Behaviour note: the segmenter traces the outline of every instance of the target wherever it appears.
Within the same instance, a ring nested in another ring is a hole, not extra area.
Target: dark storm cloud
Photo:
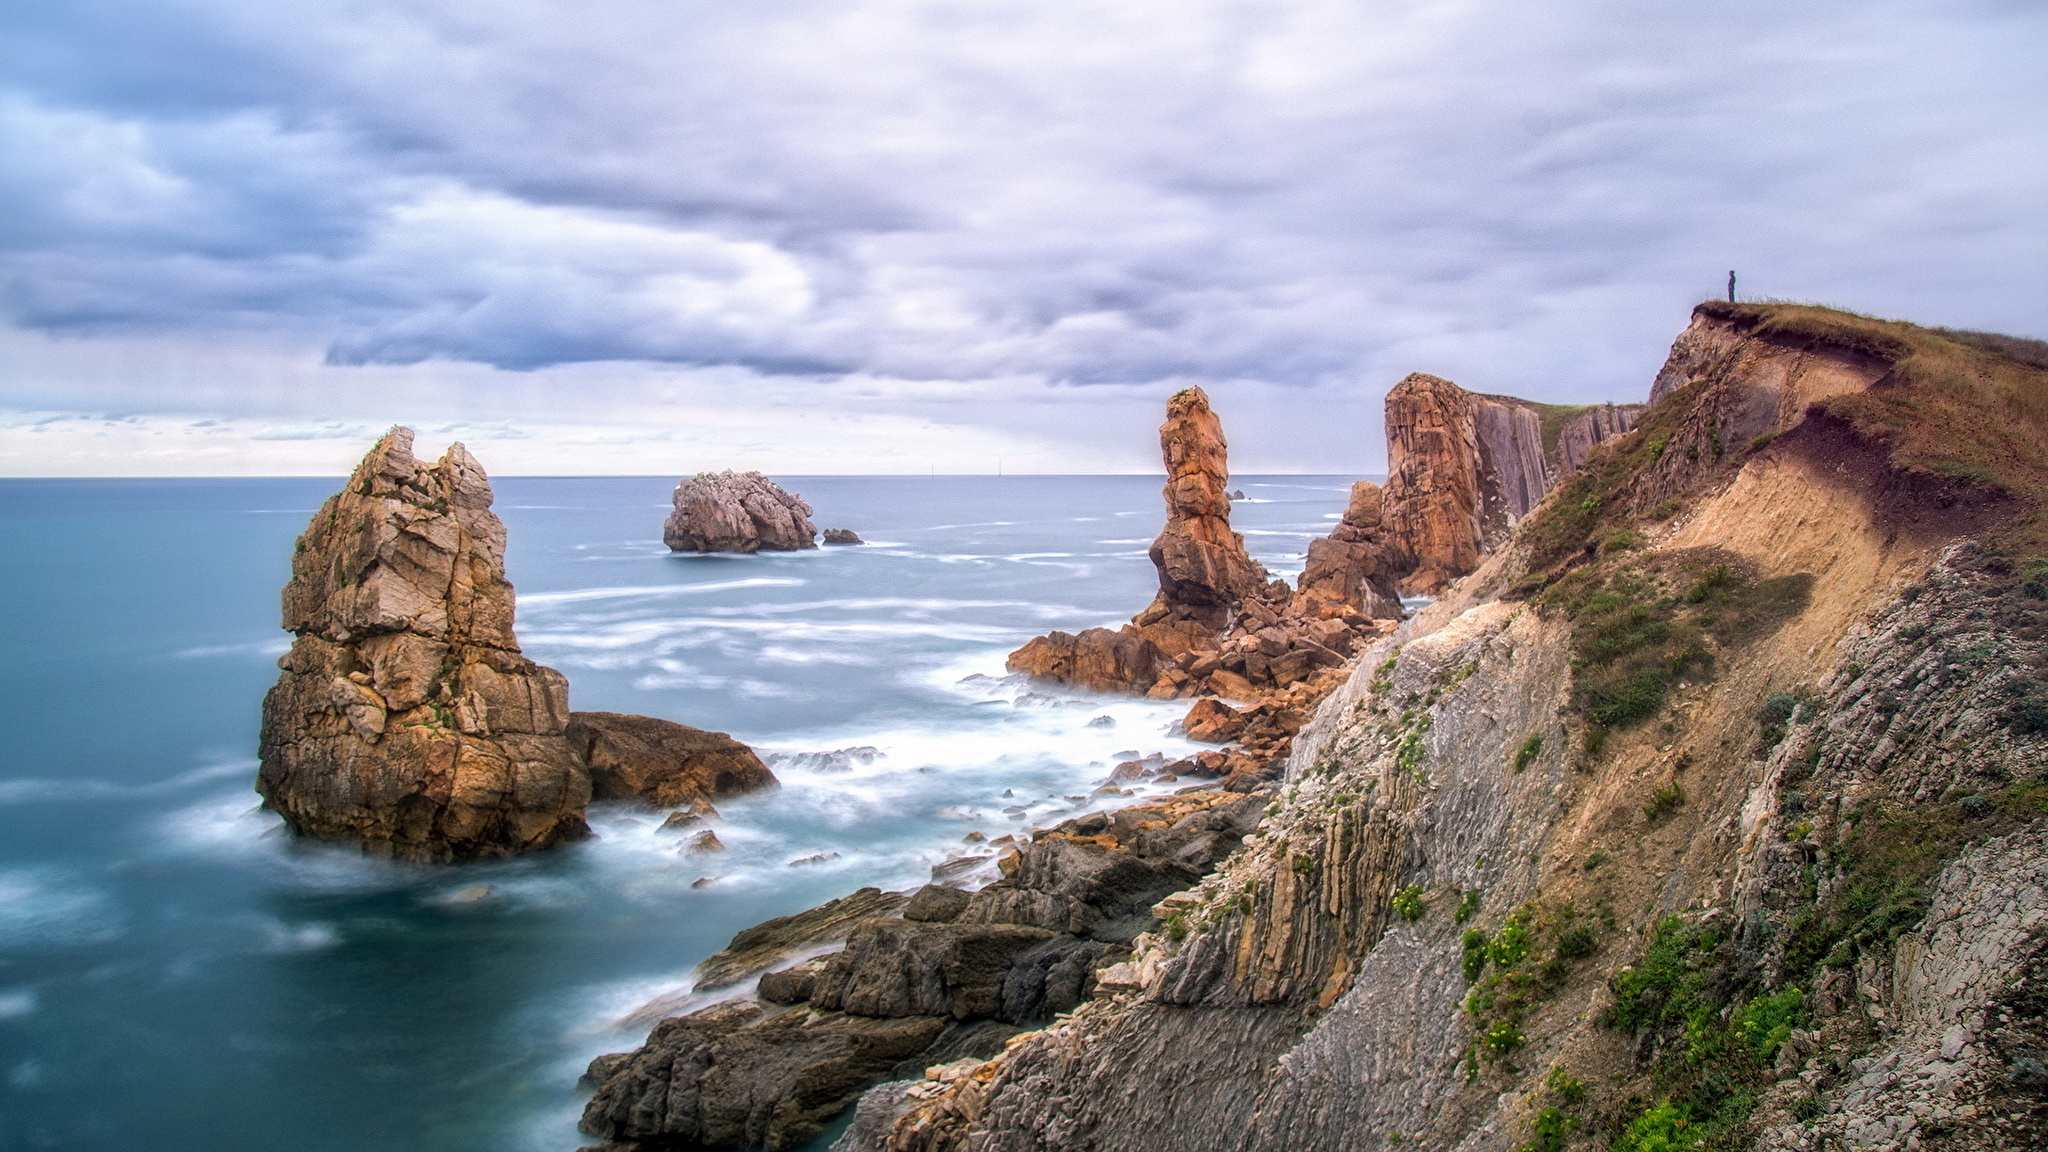
[[[1429,369],[1564,399],[1638,387],[1644,357],[1733,263],[1761,290],[1949,323],[2032,330],[2043,286],[2041,10],[2030,5],[1729,3],[1688,8],[1632,4],[1136,2],[1058,5],[957,0],[597,3],[99,0],[14,7],[0,39],[4,298],[18,326],[93,334],[254,329],[316,334],[337,364],[466,360],[519,369],[598,359],[746,365],[766,375],[973,380],[1023,377],[1089,383],[1235,379],[1310,385]]]

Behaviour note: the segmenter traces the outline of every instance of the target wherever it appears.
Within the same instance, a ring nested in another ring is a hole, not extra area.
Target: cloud
[[[945,387],[965,386],[992,426],[1025,428],[1049,386],[1292,389],[1314,406],[1427,369],[1486,388],[1564,400],[1635,396],[1690,305],[1738,266],[1751,289],[1939,323],[2038,332],[2048,237],[2036,208],[2048,191],[2048,81],[2036,66],[2048,12],[2019,3],[1649,6],[1605,0],[1534,6],[1491,0],[1104,0],[1091,4],[980,0],[604,0],[576,10],[495,0],[123,0],[13,9],[2,29],[0,303],[18,329],[103,342],[272,340],[341,368],[425,364],[479,405],[507,384],[463,365],[532,373],[581,364],[644,362],[769,380],[916,409]],[[584,406],[638,403],[622,384],[579,393]]]

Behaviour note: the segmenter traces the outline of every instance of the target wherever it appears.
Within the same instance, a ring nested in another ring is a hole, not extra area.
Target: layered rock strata
[[[594,1060],[586,1077],[597,1088],[582,1123],[611,1152],[663,1147],[790,1149],[810,1140],[872,1083],[954,1061],[978,1066],[1021,1031],[1086,1002],[1104,969],[1128,955],[1130,941],[1159,925],[1152,905],[1196,880],[1236,847],[1271,797],[1212,790],[1070,821],[1005,851],[1001,879],[973,893],[932,884],[907,897],[872,890],[746,931],[700,970],[699,988],[725,987],[764,962],[783,965],[757,976],[755,999],[719,1005],[658,1023],[643,1048]],[[835,937],[844,946],[815,955],[821,942]]]
[[[679,483],[673,494],[673,510],[664,525],[663,541],[672,551],[706,553],[754,553],[760,551],[792,551],[816,547],[817,531],[810,519],[812,508],[760,472],[702,472]],[[859,543],[857,539],[834,542]]]
[[[432,465],[414,459],[411,430],[395,427],[364,457],[342,492],[327,500],[297,543],[283,600],[283,624],[296,638],[263,705],[257,789],[297,835],[360,846],[369,854],[427,862],[474,860],[548,848],[587,835],[584,813],[597,776],[601,795],[669,804],[752,789],[773,782],[751,753],[728,738],[653,718],[569,713],[566,678],[523,657],[513,631],[515,594],[504,572],[505,535],[485,472],[459,443]]]
[[[1604,405],[1576,408],[1536,404],[1516,398],[1473,393],[1438,377],[1417,373],[1404,378],[1387,396],[1385,414],[1390,476],[1384,496],[1385,554],[1382,563],[1405,593],[1433,596],[1475,568],[1563,477],[1580,465],[1595,445],[1629,430],[1645,405]]]
[[[1480,570],[1366,656],[1298,738],[1275,810],[1215,874],[1154,908],[1182,926],[1141,936],[1088,1003],[986,1062],[879,1087],[865,1102],[850,1152],[1256,1151],[1305,1148],[1754,1147],[1778,1151],[2035,1148],[2048,1130],[2043,1028],[2048,821],[2048,567],[2011,477],[2048,473],[2038,416],[2028,427],[2034,461],[1994,484],[1956,475],[1968,451],[2017,441],[1982,421],[2048,382],[1911,332],[1869,389],[1855,387],[1882,326],[1813,309],[1703,309],[1673,355],[1663,402]],[[1903,458],[1911,432],[1883,420],[1953,401],[1966,377],[1986,390],[1973,424],[1950,423],[1949,458]],[[1847,390],[1756,424],[1748,402],[1790,373],[1835,378]],[[1712,450],[1716,435],[1753,428],[1753,440]],[[1615,665],[1634,658],[1649,672],[1629,681]],[[1968,369],[1929,383],[1925,364]]]

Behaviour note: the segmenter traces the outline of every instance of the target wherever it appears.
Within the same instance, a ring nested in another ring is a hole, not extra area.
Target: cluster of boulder
[[[1160,901],[1197,883],[1254,828],[1271,795],[1204,788],[1111,812],[1096,812],[1035,833],[997,858],[1002,877],[974,892],[935,883],[908,894],[865,889],[817,908],[750,928],[699,967],[695,992],[712,992],[754,981],[754,995],[660,1021],[642,1048],[595,1059],[585,1078],[596,1089],[581,1122],[605,1152],[679,1148],[795,1148],[811,1140],[873,1083],[922,1077],[926,1068],[959,1060],[977,1064],[1000,1052],[1009,1039],[1087,1001],[1140,934],[1161,929]]]
[[[459,443],[432,465],[414,459],[410,429],[394,428],[365,456],[343,490],[324,504],[297,543],[283,600],[283,624],[296,638],[263,705],[257,789],[299,836],[358,845],[369,854],[429,863],[493,858],[552,847],[588,835],[584,809],[592,799],[633,799],[669,807],[771,787],[775,777],[746,746],[726,736],[650,717],[570,712],[565,677],[524,657],[513,631],[515,595],[504,571],[505,528],[490,510],[493,495],[484,471]]]

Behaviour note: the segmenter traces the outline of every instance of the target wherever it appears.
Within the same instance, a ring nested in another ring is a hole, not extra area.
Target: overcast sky
[[[1410,370],[1552,402],[1639,399],[1690,308],[1738,268],[1745,296],[1810,300],[1928,323],[2048,336],[2048,6],[2033,0],[1664,3],[1500,0],[576,0],[69,0],[6,5],[0,27],[0,473],[27,475],[338,473],[390,422],[415,423],[425,448],[460,437],[497,473],[678,473],[732,466],[784,472],[1156,471],[1161,401],[1178,386],[1203,384],[1223,414],[1237,470],[1363,473],[1382,468],[1381,397]]]

